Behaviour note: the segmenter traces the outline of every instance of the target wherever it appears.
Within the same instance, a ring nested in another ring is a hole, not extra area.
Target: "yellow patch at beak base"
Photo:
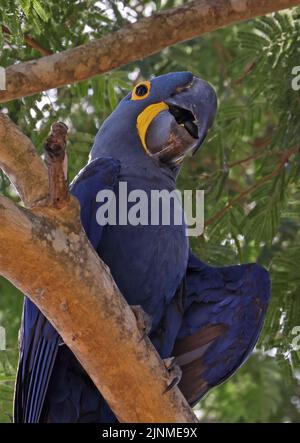
[[[137,124],[136,124],[139,136],[146,152],[148,152],[148,150],[146,144],[146,133],[148,128],[152,121],[161,111],[169,109],[169,107],[166,103],[162,102],[160,102],[148,106],[140,113],[137,119]]]

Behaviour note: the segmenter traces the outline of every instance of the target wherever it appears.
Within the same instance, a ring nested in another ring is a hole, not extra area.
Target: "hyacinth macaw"
[[[70,191],[80,202],[82,224],[91,243],[101,258],[109,267],[115,281],[130,305],[139,305],[151,318],[150,338],[162,358],[174,357],[182,372],[179,387],[192,406],[211,389],[225,380],[247,360],[257,341],[264,321],[270,293],[268,272],[256,264],[221,267],[212,267],[202,262],[191,253],[184,224],[177,225],[173,222],[168,225],[139,225],[121,224],[101,226],[96,222],[96,213],[101,204],[95,200],[100,189],[113,189],[118,200],[118,183],[127,182],[128,190],[143,189],[148,195],[152,189],[174,191],[181,164],[187,153],[196,151],[201,145],[215,117],[217,102],[214,90],[208,83],[195,77],[189,71],[168,74],[140,83],[122,100],[97,133],[87,166],[80,172],[71,185]],[[30,300],[25,297],[21,333],[19,365],[16,384],[14,417],[16,422],[115,422],[117,419],[85,371],[50,323]]]

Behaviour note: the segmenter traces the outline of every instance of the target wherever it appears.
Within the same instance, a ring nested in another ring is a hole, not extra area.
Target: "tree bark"
[[[177,423],[196,422],[196,417],[177,387],[165,392],[170,382],[170,375],[151,343],[138,328],[135,316],[114,282],[109,270],[94,251],[81,227],[78,202],[72,197],[64,200],[64,207],[52,205],[44,184],[48,182],[47,171],[30,142],[7,117],[0,114],[0,165],[4,163],[15,185],[31,208],[20,207],[8,199],[0,196],[0,274],[9,280],[35,303],[54,326],[86,370],[121,422],[156,422]],[[31,191],[26,193],[27,185]],[[12,152],[18,153],[13,158]],[[38,182],[41,186],[35,187]]]
[[[48,197],[48,181],[47,170],[42,160],[37,154],[35,148],[32,143],[9,118],[9,117],[0,112],[0,166],[9,177],[14,186],[17,188],[22,200],[27,207],[30,207],[45,203]]]
[[[6,69],[7,79],[7,91],[0,91],[0,102],[4,102],[14,99],[34,94],[52,88],[57,88],[69,84],[78,82],[99,74],[115,69],[150,55],[177,43],[188,40],[213,30],[275,11],[300,5],[300,0],[199,0],[190,2],[183,6],[164,11],[125,27],[87,44],[35,60],[13,65]]]

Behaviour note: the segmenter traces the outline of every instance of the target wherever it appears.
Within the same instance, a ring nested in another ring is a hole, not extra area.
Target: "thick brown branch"
[[[22,200],[27,207],[37,206],[46,202],[48,198],[48,183],[47,170],[42,160],[38,155],[32,143],[9,118],[6,114],[0,113],[0,166],[8,176],[18,191]]]
[[[72,198],[67,206],[59,211],[54,209],[40,208],[33,211],[17,206],[8,199],[0,197],[0,273],[34,301],[59,332],[66,343],[78,358],[121,422],[195,422],[196,418],[178,388],[165,392],[170,381],[165,367],[148,339],[141,340],[141,333],[137,327],[134,314],[120,293],[113,280],[108,269],[98,257],[81,229],[78,217],[79,207]],[[22,263],[16,264],[16,260],[20,260],[19,250],[22,250]]]
[[[82,364],[119,419],[124,422],[196,422],[196,417],[177,387],[163,394],[170,382],[168,373],[151,343],[138,328],[135,316],[118,289],[108,269],[91,246],[81,227],[78,201],[69,197],[59,211],[51,205],[48,196],[48,177],[46,168],[30,142],[6,115],[0,113],[0,163],[13,181],[25,202],[35,208],[30,210],[16,205],[10,200],[0,196],[0,273],[31,298],[54,326]],[[55,125],[46,145],[51,154],[58,148],[60,177],[65,187],[65,177],[62,173],[62,160],[65,146],[66,126],[60,123]],[[22,265],[15,265],[18,259],[22,250]],[[55,172],[50,179],[56,180]]]
[[[196,0],[179,7],[156,14],[84,45],[32,61],[16,64],[7,68],[7,91],[0,91],[0,102],[6,101],[40,92],[47,89],[60,87],[71,83],[75,83],[122,66],[150,55],[176,43],[191,39],[200,35],[231,24],[275,11],[299,5],[300,0]]]
[[[45,153],[46,151],[45,160],[48,168],[50,205],[58,209],[64,207],[69,197],[67,178],[67,164],[66,143],[67,127],[62,121],[54,124],[45,145]]]

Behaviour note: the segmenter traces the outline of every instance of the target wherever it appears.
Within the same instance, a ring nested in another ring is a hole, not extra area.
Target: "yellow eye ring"
[[[151,83],[148,81],[144,81],[139,83],[133,88],[131,99],[134,100],[140,100],[144,99],[149,96],[151,87]]]

